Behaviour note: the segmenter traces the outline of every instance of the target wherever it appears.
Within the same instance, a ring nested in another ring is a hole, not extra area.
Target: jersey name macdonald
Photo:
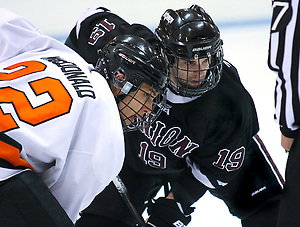
[[[90,97],[94,99],[96,98],[94,91],[91,89],[93,88],[90,82],[84,74],[84,72],[74,63],[66,61],[59,57],[45,57],[47,58],[42,58],[54,64],[60,68],[63,73],[70,82],[74,82],[72,84],[79,98],[87,97]]]

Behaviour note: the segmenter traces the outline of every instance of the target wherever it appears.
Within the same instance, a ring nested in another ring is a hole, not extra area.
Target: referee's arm
[[[300,32],[300,15],[298,6],[299,4],[299,0],[277,1],[272,1],[273,11],[271,27],[269,53],[268,64],[271,70],[276,71],[277,73],[275,93],[275,121],[279,124],[282,135],[282,145],[285,150],[289,151],[294,139],[298,133],[298,131],[300,124],[300,105],[299,76]]]

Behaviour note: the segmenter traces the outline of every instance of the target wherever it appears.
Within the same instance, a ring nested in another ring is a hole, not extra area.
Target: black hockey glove
[[[148,211],[147,211],[150,217],[149,218],[147,222],[147,226],[158,227],[185,227],[191,220],[191,216],[190,214],[196,209],[192,207],[188,207],[184,209],[182,205],[177,201],[173,199],[167,199],[163,197],[159,197],[156,201],[150,201],[148,205]]]

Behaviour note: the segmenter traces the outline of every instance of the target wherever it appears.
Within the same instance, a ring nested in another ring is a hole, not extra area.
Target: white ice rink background
[[[224,49],[225,59],[229,61],[237,67],[243,84],[252,96],[257,109],[260,126],[260,135],[264,142],[267,148],[282,174],[284,174],[286,160],[287,156],[280,146],[280,133],[277,126],[273,121],[274,105],[273,97],[275,80],[275,74],[268,69],[267,64],[268,43],[269,35],[269,26],[271,15],[271,0],[254,0],[250,1],[242,0],[229,0],[225,1],[215,0],[200,0],[196,1],[184,0],[104,0],[102,1],[88,0],[0,0],[0,7],[9,9],[16,13],[26,17],[45,33],[62,41],[64,40],[68,33],[74,25],[81,12],[90,7],[97,6],[105,6],[131,23],[143,23],[152,29],[156,27],[163,12],[168,8],[175,9],[189,7],[193,4],[197,4],[203,7],[212,17],[221,30],[221,36],[224,42]],[[237,227],[241,226],[238,219],[230,215],[227,208],[222,201],[213,197],[208,193],[196,203],[196,209],[192,217],[192,221],[189,227]]]

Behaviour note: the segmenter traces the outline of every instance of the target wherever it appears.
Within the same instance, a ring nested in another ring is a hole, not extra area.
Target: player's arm
[[[128,23],[118,16],[112,13],[108,9],[101,7],[96,8],[91,8],[87,10],[81,15],[76,23],[76,25],[71,31],[65,43],[68,46],[74,50],[89,63],[96,65],[97,61],[101,56],[101,51],[104,46],[111,40],[116,36],[123,34],[127,31]]]
[[[2,198],[0,201],[0,226],[14,226],[15,222],[17,221],[25,226],[73,226],[73,224],[66,213],[52,194],[40,178],[37,173],[29,170],[20,173],[4,181],[0,181],[0,197]]]
[[[22,147],[19,143],[0,131],[0,167],[11,169],[16,171],[12,171],[12,174],[16,173],[22,170],[23,169],[30,168],[28,169],[34,170],[32,166],[25,160],[20,157],[20,153],[22,149]],[[0,174],[0,180],[4,178],[5,178],[4,174],[1,176]],[[9,174],[8,172],[7,175]]]
[[[275,107],[275,121],[280,125],[280,129],[283,136],[281,143],[283,148],[288,151],[293,143],[293,138],[295,138],[299,132],[300,118],[298,112],[300,108],[298,97],[299,95],[299,84],[298,86],[299,75],[298,71],[299,65],[299,49],[298,40],[293,37],[299,33],[299,19],[297,21],[299,1],[279,1],[275,0],[272,1],[273,7],[273,11],[271,27],[268,63],[269,68],[277,73],[275,93],[276,106]]]
[[[101,51],[104,46],[115,37],[119,35],[130,34],[144,38],[146,40],[153,45],[157,45],[157,40],[154,35],[152,31],[145,26],[140,24],[130,24],[122,18],[107,9],[102,7],[87,9],[79,18],[75,27],[71,31],[65,43],[68,46],[74,50],[89,63],[96,65],[98,59],[101,58]]]
[[[183,205],[177,200],[173,197],[172,193],[165,197],[161,197],[155,200],[150,201],[148,205],[148,209],[147,211],[149,215],[149,217],[146,222],[148,226],[163,227],[186,226],[191,220],[191,214],[194,210],[194,208],[192,207],[187,207]]]
[[[284,151],[289,152],[294,141],[294,138],[291,138],[285,137],[282,133],[281,138],[281,146],[286,150]]]
[[[2,132],[0,132],[0,177],[2,178],[0,181],[0,197],[2,198],[0,201],[0,226],[13,226],[17,223],[26,226],[73,226],[73,224],[63,209],[44,183],[43,183],[38,174],[31,169],[29,169],[30,165],[24,160],[19,157],[22,146],[17,142]],[[13,174],[10,177],[9,174]]]
[[[26,19],[19,16],[4,8],[0,8],[0,28],[1,34],[6,34],[0,36],[0,63],[17,55],[27,51],[32,48],[35,48],[31,45],[27,45],[34,40],[41,34],[37,28],[33,25]]]
[[[166,197],[161,197],[156,200],[152,200],[148,205],[148,210],[149,218],[146,223],[150,226],[157,226],[162,227],[173,226],[186,226],[191,220],[191,215],[195,209],[191,205],[206,193],[207,188],[197,180],[194,177],[188,168],[181,175],[176,182],[171,182],[171,190]]]

